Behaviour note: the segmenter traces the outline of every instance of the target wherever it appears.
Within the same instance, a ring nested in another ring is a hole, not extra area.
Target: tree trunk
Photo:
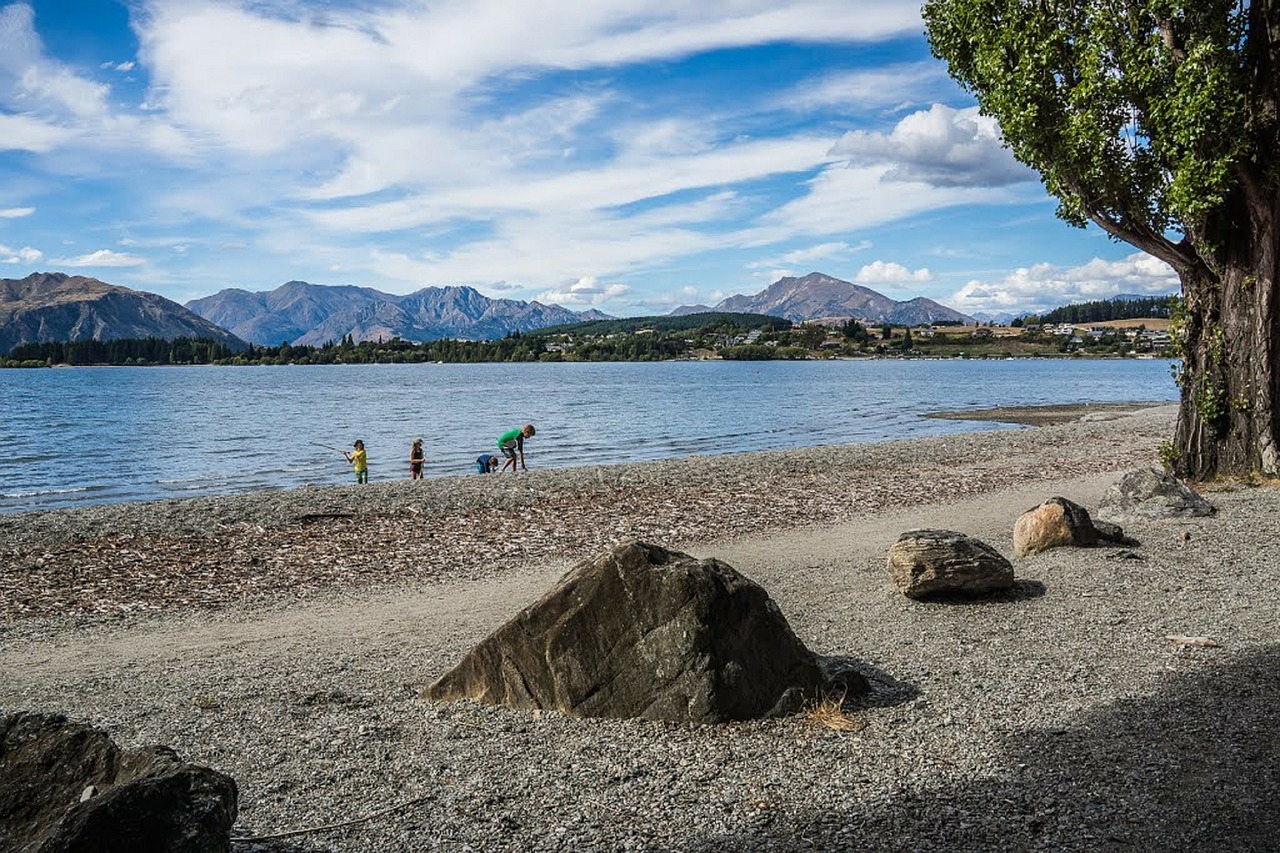
[[[1235,205],[1236,215],[1224,218],[1215,270],[1207,266],[1181,270],[1185,313],[1180,408],[1173,447],[1173,468],[1179,476],[1199,481],[1219,477],[1280,476],[1280,316],[1280,231],[1277,226],[1280,198],[1280,194]]]

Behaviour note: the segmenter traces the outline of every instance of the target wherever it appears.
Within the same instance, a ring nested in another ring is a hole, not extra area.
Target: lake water
[[[115,367],[0,371],[5,413],[0,418],[0,513],[352,481],[350,467],[336,449],[362,438],[368,449],[371,481],[406,477],[411,439],[424,438],[428,477],[470,473],[478,453],[494,452],[498,434],[529,421],[539,433],[526,443],[526,461],[533,468],[658,459],[688,455],[874,441],[988,429],[991,423],[927,419],[924,412],[1009,405],[1178,399],[1166,362],[1159,360],[853,360],[806,362],[711,362],[127,368]]]

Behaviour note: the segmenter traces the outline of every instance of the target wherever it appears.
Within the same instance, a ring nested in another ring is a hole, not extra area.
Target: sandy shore
[[[1272,849],[1278,831],[1280,606],[1271,554],[1280,529],[1280,489],[1215,491],[1216,517],[1125,525],[1143,544],[1131,549],[1064,549],[1016,561],[1017,593],[965,604],[912,603],[895,593],[884,570],[885,551],[901,531],[922,525],[963,530],[1010,554],[1012,522],[1022,510],[1056,493],[1092,508],[1121,469],[1152,462],[1173,421],[1170,406],[1105,420],[905,442],[466,479],[289,492],[0,518],[5,564],[0,576],[0,708],[57,711],[105,727],[125,746],[162,741],[241,783],[241,836],[315,827],[414,803],[345,828],[236,847],[265,850],[927,850]],[[718,728],[567,718],[472,705],[433,706],[419,691],[580,558],[627,534],[722,558],[769,590],[801,638],[816,651],[859,659],[877,690],[855,708],[859,731],[836,733],[798,718]],[[1167,635],[1211,636],[1215,648],[1179,647]]]

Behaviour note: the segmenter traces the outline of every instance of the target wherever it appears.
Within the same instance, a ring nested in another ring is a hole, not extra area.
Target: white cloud
[[[109,87],[78,75],[64,65],[47,60],[43,54],[43,46],[35,28],[35,11],[26,3],[15,3],[0,9],[0,101],[12,106],[20,104],[21,111],[28,112],[38,108],[50,108],[76,116],[95,116],[103,113]]]
[[[855,276],[854,281],[861,284],[873,283],[894,284],[927,282],[933,280],[933,275],[928,268],[920,268],[913,271],[902,265],[895,262],[886,262],[877,260],[862,267]]]
[[[0,114],[0,151],[11,150],[38,152],[47,152],[72,136],[71,132],[31,116]]]
[[[943,65],[935,62],[922,62],[830,74],[797,87],[776,101],[778,108],[801,111],[830,107],[846,110],[855,109],[897,109],[909,104],[927,103],[952,87]]]
[[[31,215],[35,211],[35,207],[21,207],[15,208],[0,209],[0,218],[8,219],[21,218]]]
[[[51,260],[50,263],[67,267],[123,267],[138,266],[146,263],[145,258],[127,253],[121,253],[106,249],[100,249],[81,256]]]
[[[1000,186],[1036,179],[1035,173],[1015,160],[1010,152],[1003,147],[998,126],[994,119],[980,115],[976,107],[958,110],[941,104],[934,104],[929,110],[915,112],[903,118],[890,133],[884,134],[859,130],[846,133],[831,150],[832,154],[849,158],[854,164],[886,164],[891,167],[885,176],[887,180],[924,183],[941,187],[978,186]]]
[[[535,300],[546,303],[553,303],[569,307],[589,307],[601,305],[608,301],[622,296],[630,291],[630,287],[622,283],[605,284],[590,276],[581,278],[565,287],[545,291],[537,296]]]
[[[864,240],[856,244],[852,244],[842,241],[825,242],[786,252],[780,255],[747,264],[747,269],[771,269],[786,266],[806,266],[821,262],[839,260],[858,252],[864,251],[873,245],[870,241]],[[793,274],[785,271],[780,277]]]
[[[690,190],[716,188],[784,173],[805,171],[831,160],[824,151],[828,146],[821,138],[803,137],[739,141],[694,154],[666,158],[614,162],[547,175],[493,174],[487,170],[465,183],[415,195],[407,199],[316,211],[307,215],[318,224],[336,231],[374,233],[384,231],[389,227],[406,228],[438,224],[456,218],[482,218],[519,213],[556,216],[614,208]],[[709,201],[718,204],[733,198],[719,193]],[[684,205],[675,205],[670,209],[686,220],[688,212],[679,212]]]
[[[964,204],[994,204],[1009,202],[1015,197],[1008,188],[967,186],[936,186],[928,183],[900,181],[887,185],[887,166],[850,165],[828,167],[807,182],[807,193],[782,205],[761,218],[756,226],[742,236],[749,244],[769,244],[801,235],[810,236],[854,232],[921,213]]]
[[[14,249],[0,244],[0,262],[11,264],[28,264],[38,262],[43,256],[43,252],[37,249],[28,246],[20,249]]]
[[[1095,258],[1085,264],[1069,268],[1044,263],[1018,269],[999,279],[990,281],[974,280],[966,284],[946,302],[961,311],[1042,311],[1070,303],[1105,299],[1122,293],[1160,295],[1178,291],[1179,283],[1176,273],[1164,262],[1144,253],[1135,253],[1121,259],[1110,261]]]

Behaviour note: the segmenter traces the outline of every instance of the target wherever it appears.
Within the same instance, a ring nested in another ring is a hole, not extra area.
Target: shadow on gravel
[[[843,674],[851,672],[863,677],[870,690],[849,695],[844,704],[852,708],[891,707],[910,701],[919,695],[919,689],[910,683],[898,680],[879,668],[858,659],[841,655],[820,656],[820,665],[830,681],[838,685],[844,682]]]
[[[1171,675],[1152,697],[1117,702],[1085,715],[1072,728],[1011,731],[987,778],[937,777],[923,785],[908,780],[887,800],[854,804],[871,791],[828,789],[820,802],[803,811],[778,812],[741,834],[696,840],[685,849],[701,851],[897,850],[1212,851],[1272,851],[1280,849],[1280,680],[1280,646],[1274,645],[1234,655],[1202,653],[1178,660],[1178,666],[1198,668],[1199,672]]]
[[[1028,579],[1017,579],[1012,587],[1000,591],[982,594],[937,594],[919,599],[920,603],[952,605],[978,605],[994,603],[1013,603],[1043,597],[1047,591],[1047,587],[1041,581]]]

